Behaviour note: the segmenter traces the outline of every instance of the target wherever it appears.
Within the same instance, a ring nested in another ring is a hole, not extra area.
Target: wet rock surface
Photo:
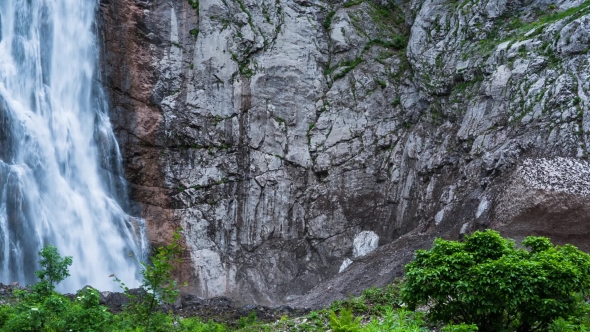
[[[456,239],[474,230],[493,227],[514,238],[537,233],[587,248],[589,225],[583,179],[574,191],[562,191],[561,178],[586,177],[588,152],[590,71],[588,64],[590,15],[585,1],[512,1],[490,0],[457,2],[453,1],[353,2],[237,0],[233,1],[102,0],[99,27],[103,48],[103,79],[111,97],[111,117],[118,136],[138,213],[147,220],[148,235],[153,245],[168,243],[173,230],[182,226],[186,250],[180,280],[189,282],[191,293],[206,298],[225,296],[242,303],[315,305],[393,280],[411,258],[414,249],[428,246],[437,235]],[[372,230],[379,238],[378,248],[337,274],[344,259],[352,257],[355,234]],[[558,165],[578,165],[546,169],[547,159]],[[523,168],[535,170],[530,177],[520,175]],[[558,181],[541,189],[536,183]]]
[[[11,301],[14,290],[18,290],[23,289],[18,283],[6,284],[4,284],[0,283],[0,305],[2,305],[10,303]]]

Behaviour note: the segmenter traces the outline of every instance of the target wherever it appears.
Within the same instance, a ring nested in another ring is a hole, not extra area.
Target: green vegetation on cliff
[[[586,290],[590,284],[590,256],[571,245],[555,246],[545,237],[528,237],[522,243],[527,249],[515,247],[514,241],[503,238],[495,231],[488,230],[484,232],[476,232],[462,242],[437,239],[431,249],[417,251],[414,261],[406,265],[406,278],[383,289],[374,288],[364,291],[360,297],[334,302],[329,308],[312,312],[306,318],[284,319],[273,324],[263,324],[249,327],[243,331],[352,331],[366,332],[389,331],[590,331],[590,307],[586,302]]]
[[[528,237],[522,243],[527,249],[516,247],[513,241],[501,237],[496,231],[476,232],[462,242],[437,239],[431,249],[417,251],[414,261],[406,266],[406,277],[383,288],[366,289],[360,296],[332,303],[330,307],[312,312],[302,317],[283,317],[278,321],[267,323],[258,321],[254,313],[232,322],[201,321],[198,317],[184,318],[163,311],[158,305],[176,301],[178,291],[170,273],[180,260],[180,238],[177,233],[172,244],[158,249],[150,264],[143,264],[143,284],[135,293],[124,287],[129,302],[120,313],[114,314],[99,304],[99,292],[87,286],[72,299],[54,291],[54,286],[67,277],[72,257],[61,258],[54,247],[48,246],[40,252],[42,269],[36,274],[41,280],[29,290],[16,291],[5,305],[0,306],[0,331],[188,331],[211,332],[239,331],[243,332],[280,331],[384,332],[441,331],[590,331],[590,306],[586,301],[586,291],[590,285],[590,256],[571,245],[555,246],[545,237]]]
[[[521,243],[530,250],[516,248],[511,240],[502,238],[496,231],[477,232],[462,242],[437,239],[431,249],[417,251],[414,261],[406,266],[406,277],[402,297],[410,310],[421,306],[429,306],[429,318],[434,322],[463,322],[477,325],[480,331],[547,331],[554,320],[582,317],[586,314],[588,307],[584,301],[586,289],[590,286],[590,256],[571,245],[555,246],[545,237],[528,237]]]

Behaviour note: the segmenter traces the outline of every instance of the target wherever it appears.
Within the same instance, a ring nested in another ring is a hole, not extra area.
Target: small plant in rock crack
[[[161,303],[173,303],[177,299],[179,291],[177,288],[177,283],[172,277],[172,272],[175,266],[183,261],[180,258],[182,248],[180,244],[180,236],[179,231],[174,232],[172,243],[166,246],[159,247],[151,258],[151,263],[140,262],[143,269],[141,273],[142,277],[142,283],[137,290],[132,290],[119,279],[115,275],[115,282],[119,283],[124,290],[129,302],[124,309],[122,323],[123,327],[139,328],[145,331],[166,331],[169,324],[167,321],[170,317],[156,310]]]

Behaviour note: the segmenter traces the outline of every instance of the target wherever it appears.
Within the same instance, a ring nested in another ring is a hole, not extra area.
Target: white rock
[[[435,225],[439,225],[443,218],[444,218],[445,210],[446,209],[441,209],[435,216]]]
[[[348,258],[346,258],[342,263],[340,267],[339,272],[340,273],[346,269],[350,264],[352,264],[353,261]]]
[[[485,212],[489,205],[489,203],[485,197],[480,201],[480,203],[478,206],[476,213],[476,218],[478,218]]]
[[[378,246],[379,236],[372,231],[363,231],[355,236],[353,244],[353,258],[364,256],[376,249]]]

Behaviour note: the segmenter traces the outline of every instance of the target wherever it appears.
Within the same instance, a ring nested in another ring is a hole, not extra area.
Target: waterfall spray
[[[133,222],[128,213],[126,186],[122,176],[120,153],[107,114],[107,106],[97,67],[97,39],[93,30],[99,0],[1,0],[0,5],[0,282],[34,283],[39,251],[45,243],[55,245],[61,254],[72,256],[74,262],[70,270],[71,276],[64,281],[60,291],[74,291],[88,284],[103,290],[116,289],[116,285],[107,277],[113,273],[130,285],[136,278],[136,263],[129,253],[140,257],[145,248],[140,222]]]

